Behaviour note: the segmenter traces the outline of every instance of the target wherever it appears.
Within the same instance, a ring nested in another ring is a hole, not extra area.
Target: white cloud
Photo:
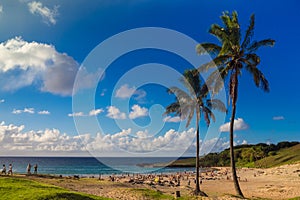
[[[96,116],[105,111],[102,109],[93,109],[95,110],[91,110],[89,113],[89,116]]]
[[[71,57],[64,53],[57,52],[54,46],[47,44],[24,41],[20,36],[0,43],[0,80],[1,90],[8,91],[13,91],[27,86],[34,85],[38,86],[41,91],[64,96],[72,95],[74,81],[80,65]],[[92,87],[98,80],[101,70],[96,73],[88,73],[84,67],[79,69],[82,70],[78,79],[79,84],[77,87],[78,89]]]
[[[17,109],[13,109],[12,113],[14,114],[18,114],[25,113],[34,114],[35,112],[34,108],[24,108],[23,110]]]
[[[50,113],[50,112],[46,110],[41,110],[43,111],[39,111],[38,114],[43,115],[49,115]]]
[[[3,121],[0,125],[0,152],[17,152],[21,155],[26,155],[26,152],[32,153],[41,152],[47,153],[56,152],[82,151],[86,150],[81,142],[80,137],[76,136],[70,136],[63,134],[57,129],[48,129],[36,131],[31,130],[31,131],[24,132],[25,125],[17,126],[12,124],[6,125]],[[8,155],[7,154],[2,154],[3,155]]]
[[[182,121],[180,117],[178,116],[173,117],[169,116],[166,116],[163,120],[165,122],[174,122],[174,123]]]
[[[108,106],[107,108],[107,112],[108,112],[106,116],[113,119],[126,119],[126,114],[121,112],[117,107],[113,106]]]
[[[243,140],[241,144],[244,145],[249,143],[245,140]]]
[[[58,14],[58,6],[54,6],[53,10],[45,6],[43,6],[41,2],[34,1],[27,3],[29,10],[32,14],[39,15],[42,17],[44,22],[48,24],[50,23],[54,25],[55,23],[56,25],[56,18]]]
[[[133,105],[131,109],[133,110],[129,113],[129,118],[131,119],[135,119],[141,117],[147,116],[148,114],[148,109],[144,107],[140,107],[140,106],[136,104],[134,105]]]
[[[0,103],[4,103],[6,101],[4,99],[0,99]]]
[[[274,115],[273,120],[277,121],[280,120],[284,120],[285,119],[284,116],[275,116]]]
[[[127,152],[138,153],[144,153],[151,152],[155,153],[160,152],[167,152],[166,156],[179,151],[183,152],[186,151],[192,157],[195,153],[195,129],[191,128],[185,131],[176,131],[171,129],[162,134],[155,136],[148,132],[148,130],[135,132],[131,129],[124,129],[114,134],[98,134],[94,136],[88,134],[71,136],[61,132],[57,129],[33,130],[25,131],[25,125],[20,125],[20,126],[12,124],[6,125],[3,121],[0,124],[0,155],[10,155],[14,154],[25,155],[33,155],[37,154],[44,155],[57,155],[58,151],[66,155],[70,152],[84,153],[87,149],[91,152],[103,152],[107,155],[113,154],[114,152],[119,153],[121,149]],[[218,152],[229,147],[229,142],[227,138],[214,138],[205,141],[201,141],[201,154],[208,153],[204,151],[211,148],[213,152]],[[234,145],[247,144],[247,141],[243,140],[242,142],[238,141],[234,141]]]
[[[120,149],[124,150],[128,152],[138,153],[153,152],[164,149],[170,156],[170,151],[178,151],[187,149],[193,140],[195,136],[195,132],[193,128],[186,131],[178,132],[172,129],[168,130],[164,135],[160,135],[156,137],[150,136],[149,135],[147,130],[143,131],[138,131],[137,133],[133,133],[131,129],[125,129],[120,132],[113,134],[104,134],[106,135],[98,134],[94,139],[94,140],[87,144],[87,149],[91,151],[95,151],[114,152]]]
[[[145,91],[140,89],[141,90],[137,90],[135,87],[129,87],[128,83],[123,85],[116,91],[115,97],[117,97],[123,99],[127,99],[131,97],[132,96],[134,96],[134,99],[139,100],[140,100],[146,96],[146,92]]]
[[[71,113],[67,115],[70,117],[80,117],[85,116],[83,112],[74,112],[76,113]]]
[[[102,109],[94,109],[90,111],[89,110],[88,114],[86,114],[83,112],[76,112],[68,114],[69,117],[83,117],[92,116],[96,116],[105,111]]]
[[[0,5],[0,13],[3,13],[3,7],[4,6]]]
[[[248,124],[246,124],[242,118],[237,118],[239,119],[235,119],[234,122],[234,131],[245,130],[249,128]],[[230,124],[230,122],[228,122],[221,126],[219,130],[222,132],[229,132]]]

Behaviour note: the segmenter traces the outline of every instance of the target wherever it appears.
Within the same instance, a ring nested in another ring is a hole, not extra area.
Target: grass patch
[[[31,180],[15,177],[0,177],[0,196],[2,200],[17,200],[21,199],[28,200],[65,200],[69,199],[76,200],[109,200],[106,198],[85,194],[77,192],[73,192],[59,187],[41,183]]]
[[[148,189],[130,189],[130,191],[138,194],[142,196],[148,198],[146,199],[161,200],[169,200],[174,199],[174,197],[170,195],[164,194],[162,192]]]

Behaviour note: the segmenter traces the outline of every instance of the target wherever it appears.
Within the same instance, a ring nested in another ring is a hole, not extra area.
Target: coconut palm
[[[263,73],[257,68],[260,62],[260,57],[254,52],[264,46],[273,46],[276,42],[271,39],[267,39],[259,41],[252,41],[254,31],[255,17],[253,13],[250,18],[250,23],[248,28],[245,33],[244,37],[242,38],[240,25],[238,21],[238,15],[236,11],[231,14],[225,11],[221,17],[224,26],[223,27],[217,24],[210,25],[209,33],[216,37],[220,41],[220,45],[212,43],[204,43],[197,45],[197,51],[199,54],[203,54],[207,52],[215,56],[213,60],[200,66],[198,70],[199,72],[203,72],[209,69],[217,67],[210,75],[207,81],[208,87],[216,94],[224,85],[224,81],[228,81],[229,85],[229,103],[232,103],[231,111],[230,130],[230,147],[231,165],[235,190],[239,196],[243,197],[243,194],[240,188],[237,177],[234,157],[233,140],[234,123],[236,112],[236,106],[238,94],[238,83],[243,70],[247,71],[252,75],[254,82],[257,87],[261,87],[264,91],[269,92],[269,84]]]
[[[198,71],[194,69],[195,70],[186,70],[183,75],[183,79],[179,79],[187,89],[188,92],[186,92],[181,89],[177,87],[172,87],[168,89],[169,94],[174,94],[176,97],[176,101],[168,106],[166,108],[165,114],[173,113],[177,116],[180,116],[181,119],[187,119],[186,127],[189,126],[195,114],[196,114],[196,184],[195,193],[196,195],[207,196],[205,193],[200,190],[199,177],[199,136],[200,138],[199,127],[200,117],[202,113],[208,126],[211,118],[215,122],[215,117],[211,109],[217,109],[224,112],[226,111],[226,107],[222,101],[215,99],[208,99],[208,89],[206,85],[202,85],[200,80]]]

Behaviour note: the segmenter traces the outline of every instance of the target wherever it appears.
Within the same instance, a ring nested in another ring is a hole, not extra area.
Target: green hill
[[[273,144],[269,144],[261,143],[254,145],[241,145],[235,147],[235,151],[236,165],[239,167],[271,167],[300,161],[300,142],[285,142],[279,142],[277,145]],[[225,149],[224,151],[217,153],[210,153],[200,158],[200,166],[205,167],[217,167],[230,166],[230,158],[229,149]],[[195,158],[184,159],[178,160],[169,165],[169,167],[190,167],[195,166]]]
[[[258,167],[272,167],[281,165],[285,164],[289,164],[293,163],[298,162],[300,161],[300,144],[288,148],[282,149],[276,152],[276,155],[266,157],[255,162],[255,166]]]

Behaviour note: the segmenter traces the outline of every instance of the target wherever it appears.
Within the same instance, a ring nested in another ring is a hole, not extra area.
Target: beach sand
[[[119,176],[115,176],[113,181],[107,176],[101,180],[97,177],[81,178],[77,180],[71,177],[55,178],[46,178],[34,176],[28,178],[35,179],[39,181],[70,189],[71,190],[107,197],[114,199],[130,200],[135,200],[152,199],[138,192],[138,189],[150,189],[174,196],[175,191],[180,191],[181,196],[190,196],[189,199],[193,199],[192,192],[195,186],[194,181],[194,174],[190,173],[182,173],[182,174],[147,176],[142,175],[133,177],[125,175],[123,177]],[[278,167],[265,169],[242,168],[237,171],[240,181],[241,188],[246,198],[254,199],[256,198],[279,199],[287,199],[295,197],[300,197],[300,163],[287,165]],[[202,174],[202,181],[201,188],[209,197],[203,199],[236,199],[233,195],[235,194],[233,184],[231,177],[230,168],[211,168],[209,172]],[[180,178],[180,185],[176,182]],[[170,179],[174,185],[170,184]]]

